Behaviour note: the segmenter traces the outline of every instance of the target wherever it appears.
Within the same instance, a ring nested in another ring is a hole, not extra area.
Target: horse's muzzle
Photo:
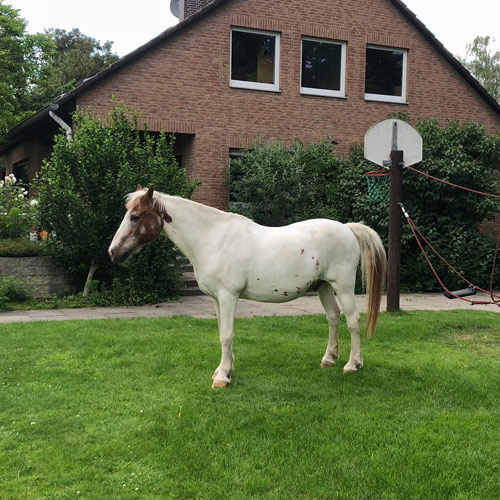
[[[109,248],[109,254],[111,259],[113,263],[120,264],[126,262],[130,255],[130,251],[126,251],[122,253],[117,253],[115,249],[111,248],[110,250]]]

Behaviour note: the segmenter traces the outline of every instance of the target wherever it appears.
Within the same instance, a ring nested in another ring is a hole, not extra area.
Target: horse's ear
[[[140,184],[138,184],[136,190],[137,191],[139,191],[143,189],[142,185]]]
[[[151,185],[143,196],[141,196],[140,203],[143,206],[149,206],[151,207],[153,203],[153,195],[154,187]]]

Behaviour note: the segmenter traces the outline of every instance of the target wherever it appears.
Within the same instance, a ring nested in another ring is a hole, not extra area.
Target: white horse
[[[339,356],[338,337],[338,325],[339,309],[335,296],[340,300],[351,336],[351,348],[349,361],[344,368],[344,373],[358,371],[363,365],[360,344],[360,316],[356,309],[354,291],[357,268],[360,257],[368,294],[366,329],[367,335],[372,336],[376,325],[385,275],[386,263],[385,250],[377,233],[365,225],[357,223],[344,224],[326,219],[309,220],[282,227],[264,227],[238,214],[227,213],[186,199],[155,192],[151,186],[147,191],[138,186],[137,191],[127,196],[127,212],[109,247],[109,253],[113,262],[122,263],[162,233],[168,237],[192,263],[199,288],[213,299],[218,319],[222,357],[213,377],[213,387],[225,387],[230,382],[234,364],[232,349],[234,319],[238,300],[242,298],[265,302],[286,302],[305,295],[308,291],[318,291],[321,302],[325,309],[329,326],[329,342],[320,367],[332,366]]]

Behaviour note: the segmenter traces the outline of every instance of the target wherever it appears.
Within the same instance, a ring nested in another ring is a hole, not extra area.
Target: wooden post
[[[388,233],[388,256],[387,279],[387,312],[396,312],[400,310],[400,278],[401,256],[401,209],[399,204],[403,202],[403,151],[394,149],[391,153],[391,181],[390,192]]]

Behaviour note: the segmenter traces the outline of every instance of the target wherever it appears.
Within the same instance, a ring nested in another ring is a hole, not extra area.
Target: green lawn
[[[1,325],[0,330],[0,500],[93,499],[97,500],[195,498],[218,499],[493,499],[500,499],[500,314],[472,311],[381,314],[376,338],[363,343],[365,368],[357,374],[341,374],[348,357],[349,341],[345,323],[341,323],[341,363],[325,371],[318,367],[327,344],[327,325],[324,316],[261,318],[236,321],[234,377],[229,389],[211,390],[211,376],[220,359],[216,321],[186,318],[53,322]]]

